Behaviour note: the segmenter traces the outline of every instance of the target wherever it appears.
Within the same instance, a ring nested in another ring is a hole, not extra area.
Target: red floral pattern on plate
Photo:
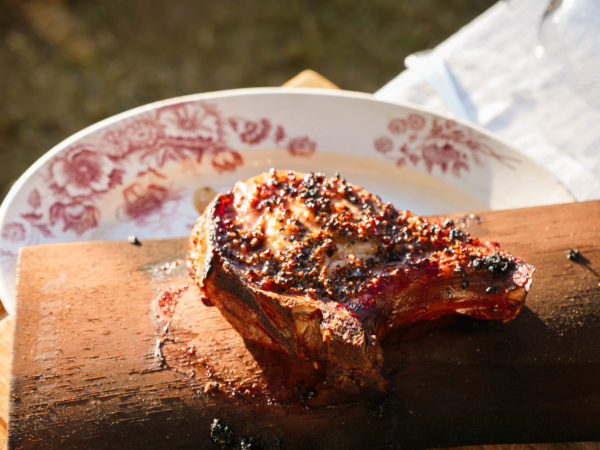
[[[26,232],[24,225],[20,223],[16,222],[12,222],[5,224],[2,230],[2,238],[12,242],[20,242],[25,240],[25,236]]]
[[[374,143],[374,146],[376,150],[377,151],[384,154],[392,151],[394,146],[392,139],[386,136],[384,136],[376,139]]]
[[[215,106],[206,103],[190,102],[162,108],[158,110],[157,119],[159,123],[168,137],[178,140],[189,140],[193,141],[204,140],[208,140],[214,142],[220,142],[224,139],[223,120]]]
[[[407,123],[405,119],[404,119],[399,118],[391,120],[388,124],[388,128],[391,133],[396,134],[400,134],[404,133],[407,129]]]
[[[416,114],[409,114],[407,121],[408,127],[413,130],[418,131],[422,130],[425,126],[426,122],[426,120],[423,116]]]
[[[437,168],[444,174],[449,173],[459,178],[463,172],[469,172],[474,165],[483,165],[482,157],[492,158],[510,168],[514,168],[515,164],[519,162],[516,158],[506,156],[494,151],[485,136],[451,120],[411,113],[404,117],[396,117],[387,122],[387,130],[390,134],[377,137],[373,142],[374,149],[386,158],[398,165],[410,164],[416,167],[424,167],[430,174]]]
[[[109,130],[104,136],[103,142],[108,148],[107,155],[114,160],[119,160],[136,151],[151,148],[159,142],[164,135],[163,129],[153,120],[146,118],[125,122],[123,126]]]
[[[123,206],[123,214],[130,219],[132,219],[138,224],[142,224],[147,217],[160,210],[165,201],[169,198],[169,188],[158,184],[152,183],[145,186],[137,182],[132,184],[123,190],[124,205]]]
[[[184,101],[156,108],[117,122],[87,136],[66,149],[50,160],[45,169],[43,182],[29,192],[21,212],[16,213],[19,219],[6,223],[1,230],[3,240],[14,245],[0,249],[0,255],[8,262],[17,245],[36,243],[66,233],[81,236],[99,227],[105,215],[113,215],[111,220],[121,224],[131,222],[139,227],[156,226],[167,229],[181,197],[167,182],[168,177],[163,171],[169,163],[201,163],[206,156],[211,167],[218,173],[235,170],[244,164],[241,147],[285,148],[293,156],[308,157],[315,152],[318,144],[307,136],[290,136],[283,126],[263,117],[257,119],[224,116],[214,104],[201,101]],[[107,194],[120,193],[121,205],[114,211],[104,211],[98,204]]]
[[[298,156],[310,156],[315,151],[316,147],[316,143],[306,136],[302,136],[297,138],[291,139],[288,144],[287,148],[290,154]]]
[[[118,173],[123,171],[115,167],[110,158],[92,145],[76,144],[68,150],[65,154],[55,158],[51,163],[49,169],[52,182],[50,187],[57,192],[72,198],[81,197],[107,192],[112,186],[114,181],[118,179]]]
[[[221,148],[214,153],[212,157],[211,163],[214,168],[219,172],[233,170],[238,166],[243,165],[243,159],[240,153],[237,152],[237,151],[225,148]]]
[[[30,193],[28,197],[27,202],[33,209],[38,209],[41,205],[41,196],[38,189],[33,189]]]
[[[237,118],[233,118],[229,120],[231,128],[238,133],[241,140],[246,143],[252,145],[258,144],[264,140],[265,140],[271,130],[272,125],[268,119],[264,118],[259,121],[253,121]]]
[[[50,206],[49,215],[50,226],[54,226],[60,223],[63,232],[71,230],[79,236],[88,230],[97,227],[100,219],[100,210],[94,205],[75,202],[66,204],[58,201]]]

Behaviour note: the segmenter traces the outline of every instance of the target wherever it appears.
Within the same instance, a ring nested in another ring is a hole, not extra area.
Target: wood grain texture
[[[5,448],[7,443],[8,406],[9,380],[10,358],[13,340],[13,318],[8,316],[2,307],[3,316],[0,320],[0,448]]]
[[[288,81],[281,86],[284,87],[305,87],[316,88],[335,89],[339,89],[338,86],[333,83],[326,78],[321,75],[313,70],[308,69],[301,72]]]
[[[477,237],[499,241],[503,247],[536,266],[534,281],[522,316],[505,325],[462,318],[426,322],[401,331],[386,342],[384,348],[391,389],[389,393],[342,394],[319,380],[318,370],[304,362],[295,362],[244,342],[214,308],[204,306],[188,280],[184,265],[172,264],[183,256],[186,239],[147,241],[140,248],[121,242],[59,244],[24,248],[21,253],[9,418],[9,444],[11,448],[68,447],[78,448],[137,447],[169,448],[210,447],[209,427],[214,417],[224,420],[240,436],[259,436],[267,448],[276,448],[282,440],[287,448],[384,448],[390,444],[413,447],[524,442],[600,441],[600,392],[597,388],[600,366],[600,201],[535,208],[481,213],[472,218],[461,215],[456,219]],[[564,251],[571,247],[581,250],[579,261],[567,260]]]
[[[7,441],[8,405],[8,389],[13,333],[13,319],[7,316],[6,310],[0,302],[0,448],[5,448]],[[310,87],[332,89],[338,88],[335,84],[313,70],[304,70],[295,76],[283,85],[285,87]]]

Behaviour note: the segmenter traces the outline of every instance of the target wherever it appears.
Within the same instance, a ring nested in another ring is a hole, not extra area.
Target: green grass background
[[[24,170],[49,148],[76,131],[101,119],[136,106],[164,98],[191,93],[242,87],[280,85],[303,69],[311,67],[345,89],[373,92],[403,69],[403,58],[410,53],[436,45],[493,4],[494,0],[370,0],[354,1],[332,0],[213,0],[209,1],[109,0],[0,0],[0,200]]]

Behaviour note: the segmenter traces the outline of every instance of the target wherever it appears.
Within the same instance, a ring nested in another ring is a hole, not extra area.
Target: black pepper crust
[[[215,198],[194,227],[190,241],[188,262],[191,274],[204,296],[217,306],[230,323],[246,338],[291,355],[325,361],[356,377],[361,377],[383,386],[379,370],[382,364],[380,341],[388,331],[400,325],[453,313],[503,321],[514,319],[522,309],[534,268],[500,249],[496,243],[483,242],[469,235],[452,220],[440,221],[417,216],[408,211],[398,210],[378,197],[338,176],[330,178],[318,173],[300,174],[295,171],[273,171],[236,184],[232,190]]]
[[[318,299],[337,300],[369,294],[376,288],[374,279],[386,276],[399,268],[407,274],[415,269],[435,271],[439,269],[440,259],[452,259],[454,273],[462,273],[469,268],[477,270],[484,268],[494,275],[505,274],[516,268],[512,257],[496,252],[491,255],[483,253],[467,254],[466,250],[481,244],[449,220],[442,224],[414,215],[407,211],[398,211],[390,204],[339,177],[327,178],[322,174],[311,173],[301,177],[292,172],[271,171],[265,183],[261,184],[249,203],[255,213],[275,215],[280,226],[279,230],[287,235],[290,246],[277,252],[265,245],[269,238],[261,224],[246,230],[236,219],[233,193],[224,194],[214,207],[216,213],[215,248],[224,259],[232,262],[248,281],[263,289],[277,293],[306,294]],[[342,246],[352,246],[360,242],[370,244],[372,251],[366,257],[347,260],[333,269],[323,270],[328,258],[333,258]],[[299,204],[310,213],[310,221],[318,228],[318,232],[311,232],[303,222],[291,212],[291,204]]]
[[[221,196],[217,196],[208,206],[196,225],[196,229],[205,231],[205,233],[198,233],[193,236],[188,252],[188,270],[203,292],[207,279],[219,286],[220,290],[230,298],[244,304],[244,307],[256,314],[272,341],[262,343],[295,357],[299,355],[295,343],[290,339],[289,332],[282,332],[266,315],[264,311],[257,302],[257,288],[245,282],[244,274],[238,265],[223,257],[218,245],[218,227],[205,225],[204,221],[206,217],[217,217],[214,223],[219,224],[221,220],[218,215],[221,208]],[[227,305],[222,302],[215,302],[225,316],[231,322],[235,321],[235,311],[228,311]],[[291,316],[285,308],[280,308],[279,314],[291,321]],[[206,300],[213,305],[213,300],[210,295]]]

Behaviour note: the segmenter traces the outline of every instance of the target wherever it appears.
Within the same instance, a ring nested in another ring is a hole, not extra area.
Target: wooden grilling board
[[[9,406],[9,448],[69,447],[86,448],[183,447],[210,448],[209,426],[215,417],[230,425],[238,436],[259,436],[267,447],[277,448],[281,441],[288,448],[379,448],[392,443],[413,446],[600,440],[600,201],[475,214],[482,220],[465,218],[466,229],[482,239],[499,241],[504,248],[537,266],[525,311],[514,321],[504,325],[467,319],[444,320],[415,327],[385,345],[385,358],[390,371],[390,394],[341,395],[329,386],[318,385],[315,399],[309,389],[313,369],[245,343],[215,309],[203,305],[194,285],[183,291],[170,318],[157,305],[164,292],[176,293],[189,282],[184,265],[168,264],[183,258],[187,239],[145,241],[140,248],[123,242],[68,243],[25,247],[20,254],[18,292]],[[565,250],[578,247],[582,256],[576,263],[565,258]]]

